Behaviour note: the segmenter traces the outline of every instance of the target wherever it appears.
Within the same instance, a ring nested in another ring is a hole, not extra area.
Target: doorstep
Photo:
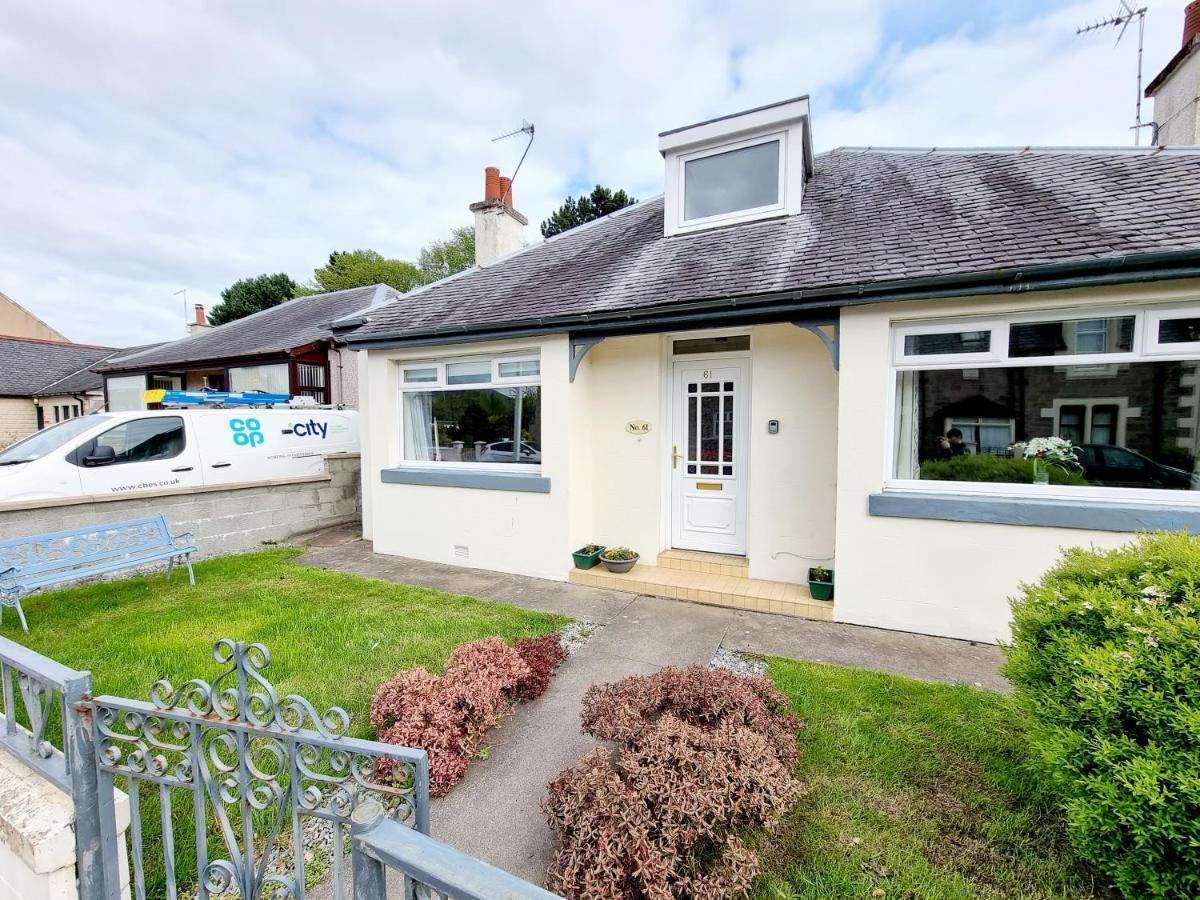
[[[639,562],[630,572],[622,574],[611,573],[600,564],[589,570],[571,569],[568,580],[573,583],[720,606],[804,617],[832,622],[834,602],[813,600],[804,585],[749,578],[747,558],[691,551],[669,550],[659,555],[656,566]]]

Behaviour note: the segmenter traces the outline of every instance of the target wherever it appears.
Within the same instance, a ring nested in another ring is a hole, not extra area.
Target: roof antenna
[[[521,127],[492,139],[492,143],[524,133],[530,137],[513,174],[509,180],[508,188],[501,198],[502,203],[507,204],[511,193],[512,185],[515,181],[526,156],[533,142],[535,134],[535,125],[523,119]]]
[[[1119,0],[1120,4],[1116,13],[1111,17],[1077,28],[1076,35],[1094,32],[1110,27],[1120,29],[1114,46],[1118,46],[1130,22],[1137,18],[1138,27],[1137,86],[1135,124],[1132,128],[1134,132],[1135,146],[1140,146],[1140,130],[1145,127],[1151,128],[1152,140],[1157,143],[1158,124],[1153,122],[1143,125],[1141,118],[1142,92],[1142,69],[1145,15],[1148,7],[1134,9],[1127,0]]]

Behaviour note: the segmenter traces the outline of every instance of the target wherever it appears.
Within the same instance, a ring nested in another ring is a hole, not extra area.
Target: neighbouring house
[[[1181,48],[1146,88],[1145,97],[1154,99],[1154,121],[1156,128],[1156,143],[1160,145],[1200,145],[1200,0],[1194,0],[1184,9],[1184,26]]]
[[[187,338],[120,353],[95,368],[102,374],[109,409],[118,411],[146,409],[144,396],[147,389],[261,391],[311,397],[320,403],[354,407],[358,405],[356,356],[335,339],[328,325],[334,320],[373,305],[379,305],[397,299],[401,294],[384,284],[302,297],[216,327],[207,324],[202,306],[196,305],[196,317]]]
[[[335,330],[361,358],[364,529],[378,552],[727,605],[983,641],[1007,637],[1010,595],[1072,545],[1115,546],[1142,529],[1200,529],[1200,154],[1196,148],[843,149],[813,154],[808,99],[801,98],[661,133],[665,193],[521,250],[519,218],[501,201],[490,170],[476,225],[501,234],[476,267],[335,324]],[[633,547],[643,558],[628,576],[570,569],[572,551],[589,542]],[[1078,446],[1076,472],[1056,469],[1046,484],[1014,443],[1059,436]],[[811,600],[806,583],[815,565],[834,570],[833,603]]]
[[[69,343],[69,339],[0,291],[0,335],[14,337]]]
[[[0,450],[35,431],[64,420],[97,411],[103,406],[103,386],[101,377],[90,370],[92,366],[114,354],[114,349],[40,338],[0,336]]]

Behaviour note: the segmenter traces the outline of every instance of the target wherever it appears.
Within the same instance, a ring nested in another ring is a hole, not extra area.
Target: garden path
[[[358,540],[351,530],[322,534],[308,542],[309,552],[297,562],[571,615],[574,619],[599,625],[592,638],[565,662],[541,699],[522,706],[491,735],[488,759],[474,761],[465,779],[445,798],[433,801],[431,815],[434,837],[538,884],[554,851],[553,835],[539,809],[548,782],[595,744],[579,730],[581,697],[589,686],[670,665],[708,664],[719,647],[855,666],[940,681],[962,681],[998,691],[1007,686],[996,670],[1001,657],[994,646],[700,605],[519,576],[436,564],[373,553],[369,542]],[[321,884],[309,896],[325,900],[332,895],[328,884]]]

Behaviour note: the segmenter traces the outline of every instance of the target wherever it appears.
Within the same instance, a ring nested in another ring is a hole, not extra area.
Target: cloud
[[[524,140],[491,141],[528,118],[538,134],[515,188],[517,205],[531,220],[527,238],[567,192],[599,181],[646,197],[662,189],[657,132],[703,118],[807,92],[812,94],[818,148],[847,144],[990,145],[1127,143],[1132,116],[1134,43],[1113,49],[1111,35],[1075,38],[1076,23],[1111,12],[1111,2],[1062,5],[855,0],[826,4],[652,2],[484,4],[273,2],[132,2],[115,6],[77,2],[9,5],[0,48],[0,288],[77,340],[124,345],[182,335],[181,287],[191,302],[214,304],[222,288],[242,276],[281,270],[305,280],[331,250],[365,247],[412,259],[422,245],[471,220],[465,207],[481,195],[483,166],[515,167]],[[1177,48],[1182,1],[1152,4],[1147,30],[1147,79]]]

